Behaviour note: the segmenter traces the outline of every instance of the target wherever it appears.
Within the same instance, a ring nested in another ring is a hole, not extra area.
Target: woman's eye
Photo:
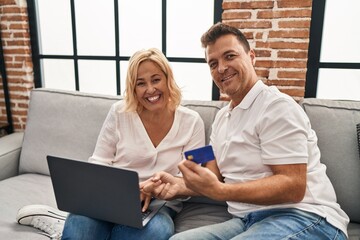
[[[216,67],[216,63],[210,63],[209,66],[211,69],[215,68]]]
[[[137,81],[136,86],[143,86],[144,84],[144,82],[138,82]]]

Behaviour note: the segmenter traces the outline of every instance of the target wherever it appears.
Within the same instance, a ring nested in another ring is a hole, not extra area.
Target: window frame
[[[27,0],[29,20],[31,45],[32,49],[32,54],[34,77],[34,82],[35,88],[40,88],[44,85],[42,83],[41,60],[44,59],[62,59],[73,60],[74,64],[75,84],[75,90],[79,91],[80,87],[79,80],[79,71],[78,60],[110,60],[116,62],[116,91],[117,95],[121,95],[122,90],[120,84],[120,61],[128,61],[130,57],[128,56],[122,56],[120,53],[119,37],[120,32],[119,21],[118,4],[120,0],[114,0],[114,10],[115,32],[115,56],[100,56],[78,55],[77,50],[76,25],[75,0],[70,0],[72,31],[73,55],[58,55],[40,54],[38,31],[38,24],[36,0]],[[169,57],[166,56],[167,43],[166,34],[167,4],[167,0],[162,0],[162,51],[170,62],[191,63],[206,63],[205,58]],[[214,0],[214,16],[213,23],[221,22],[222,10],[222,4],[223,0]],[[216,85],[212,82],[212,100],[219,100],[220,92]]]
[[[306,76],[305,93],[305,98],[316,98],[317,92],[319,72],[320,69],[360,69],[360,63],[329,62],[324,62],[320,61],[321,47],[322,43],[323,27],[324,23],[325,11],[326,0],[313,0],[312,3],[311,26],[310,27],[310,36],[308,53],[307,72]]]
[[[2,126],[0,126],[0,130],[5,130],[7,134],[13,133],[14,129],[12,117],[10,100],[9,91],[7,80],[7,76],[6,72],[5,61],[3,51],[2,40],[1,33],[0,36],[0,72],[2,81],[2,85],[4,96],[5,105],[7,120],[7,124]],[[0,137],[2,133],[3,132],[0,132]]]

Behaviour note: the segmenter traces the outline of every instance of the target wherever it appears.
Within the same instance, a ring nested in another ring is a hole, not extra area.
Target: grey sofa
[[[99,131],[111,104],[121,99],[118,97],[107,96],[49,89],[34,89],[31,94],[26,131],[22,133],[16,133],[0,138],[0,239],[48,239],[33,228],[17,224],[15,220],[17,210],[24,205],[33,204],[45,204],[56,207],[56,203],[53,192],[45,157],[49,154],[85,160],[92,154]],[[360,207],[357,201],[360,196],[360,189],[358,185],[360,181],[360,160],[358,154],[355,125],[360,122],[360,102],[350,102],[310,99],[306,99],[301,103],[309,116],[312,124],[319,137],[319,144],[322,154],[322,160],[328,167],[328,173],[335,187],[339,202],[343,208],[349,215],[352,222],[349,226],[350,239],[360,239]],[[184,210],[175,218],[176,231],[182,231],[191,228],[224,221],[232,217],[227,213],[225,204],[203,198],[192,198],[184,204]],[[205,123],[207,142],[209,138],[210,127],[217,111],[227,103],[218,101],[183,101],[182,104],[199,112]]]

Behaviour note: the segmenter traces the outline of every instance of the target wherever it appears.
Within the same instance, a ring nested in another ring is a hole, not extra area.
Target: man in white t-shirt
[[[177,196],[203,195],[216,200],[227,202],[229,212],[235,217],[227,222],[186,231],[175,235],[170,239],[257,239],[346,239],[349,218],[336,201],[335,191],[325,171],[326,167],[320,163],[320,154],[315,133],[312,129],[308,118],[299,105],[290,97],[282,93],[275,87],[269,87],[259,80],[254,69],[255,55],[244,35],[238,29],[219,23],[213,26],[203,35],[201,39],[214,82],[231,100],[228,106],[219,111],[213,123],[211,140],[216,160],[208,162],[205,168],[190,161],[185,160],[178,165],[184,178],[176,178],[165,173],[158,173],[153,178],[153,182],[143,188],[161,198],[168,199]]]

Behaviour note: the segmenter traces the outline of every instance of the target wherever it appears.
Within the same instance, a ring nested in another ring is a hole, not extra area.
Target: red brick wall
[[[223,22],[238,28],[242,31],[249,40],[251,45],[255,50],[257,57],[255,68],[260,78],[268,85],[276,85],[283,92],[293,96],[295,100],[299,100],[304,97],[307,60],[312,1],[310,0],[241,0],[235,1],[223,0],[223,12],[222,16]]]
[[[268,85],[275,85],[282,91],[292,96],[297,100],[303,99],[304,93],[309,33],[312,0],[223,0],[223,22],[239,28],[243,31],[250,41],[251,46],[255,49],[257,57],[255,68],[260,78]],[[26,0],[0,0],[0,27],[3,44],[10,94],[11,107],[15,131],[22,131],[25,127],[29,93],[34,86],[28,23]],[[4,118],[4,104],[2,98],[2,81],[0,81],[0,119]]]
[[[5,63],[10,99],[11,109],[14,127],[14,131],[22,131],[25,127],[28,105],[29,93],[34,86],[33,75],[33,68],[31,56],[30,38],[28,20],[26,1],[24,0],[0,0],[0,26]],[[3,103],[3,97],[1,90],[0,99],[1,119],[5,118],[5,106]],[[0,84],[2,86],[2,80]]]

